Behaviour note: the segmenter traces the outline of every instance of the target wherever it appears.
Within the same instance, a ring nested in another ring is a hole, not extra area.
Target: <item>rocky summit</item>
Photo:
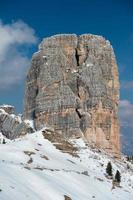
[[[91,144],[103,149],[116,155],[118,155],[120,150],[119,135],[119,125],[117,113],[118,113],[119,89],[119,81],[118,70],[113,49],[108,40],[100,36],[90,34],[86,34],[78,36],[74,34],[60,34],[62,35],[57,35],[44,39],[39,46],[39,50],[33,56],[31,65],[27,77],[25,96],[24,118],[26,119],[33,120],[36,130],[38,130],[44,127],[53,127],[54,130],[62,134],[66,137],[83,137]]]
[[[16,115],[14,106],[8,105],[0,105],[0,135],[2,132],[2,135],[9,139],[14,139],[18,137],[22,136],[28,133],[32,133],[34,132],[34,128],[32,126],[30,121],[26,120],[23,121],[20,115]]]

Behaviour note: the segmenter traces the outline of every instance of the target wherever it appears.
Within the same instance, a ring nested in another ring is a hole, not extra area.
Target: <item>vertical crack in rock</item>
[[[77,107],[75,110],[77,114],[80,119],[82,118],[82,116],[79,111]]]
[[[78,42],[77,41],[77,46],[75,50],[75,57],[77,64],[77,76],[76,80],[77,86],[77,95],[79,99],[80,102],[79,86],[80,88],[80,82],[79,78],[80,80],[79,69],[79,54],[78,50],[79,42],[79,38],[77,38]],[[76,104],[76,106],[75,110],[78,116],[80,121],[79,121],[81,125],[81,121],[82,115],[79,110],[78,106]]]
[[[28,74],[25,96],[24,118],[33,119],[37,130],[44,126],[51,126],[57,131],[70,137],[84,135],[87,140],[100,148],[106,149],[113,153],[119,153],[120,149],[119,136],[119,126],[117,112],[118,114],[119,90],[119,84],[118,69],[116,63],[115,56],[112,47],[109,42],[100,36],[88,34],[77,36],[74,34],[65,34],[61,35],[57,35],[44,39],[39,47],[39,51],[33,55],[31,67]]]
[[[79,67],[80,67],[79,62],[79,54],[78,50],[79,42],[79,37],[78,39],[77,48],[75,50],[75,58],[77,62],[77,75],[76,79],[77,87],[77,95],[79,99],[80,103],[81,103],[80,95],[79,90],[80,84],[80,80]],[[82,125],[82,115],[79,110],[78,106],[77,104],[75,110],[79,118],[79,122],[80,124],[79,129],[80,127],[81,131],[83,130],[82,127],[81,123]]]
[[[76,79],[77,83],[77,95],[79,98],[80,100],[79,87],[79,81],[80,83],[79,78],[79,72],[77,75],[77,81]]]
[[[78,49],[77,50],[78,46],[75,50],[75,57],[77,62],[77,66],[79,66],[79,60]]]

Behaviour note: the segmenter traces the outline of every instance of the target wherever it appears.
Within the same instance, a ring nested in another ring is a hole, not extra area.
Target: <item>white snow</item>
[[[92,67],[93,65],[93,63],[87,63],[86,67],[87,66],[88,67]]]
[[[127,170],[126,165],[127,165],[126,161],[117,161],[102,152],[98,152],[87,147],[82,139],[77,139],[70,141],[79,148],[79,157],[73,157],[67,153],[63,153],[55,148],[55,146],[49,141],[43,137],[41,131],[26,136],[22,138],[17,139],[13,141],[9,141],[5,144],[0,144],[0,200],[64,200],[64,195],[70,196],[72,200],[90,200],[94,199],[99,200],[133,200],[133,171]],[[109,160],[111,162],[114,170],[114,174],[117,169],[121,172],[122,178],[121,184],[121,188],[116,187],[116,188],[112,190],[112,181],[106,178],[105,173],[106,166]],[[84,171],[88,173],[88,175],[83,175]]]
[[[4,142],[3,141],[4,139],[6,143],[7,142],[10,140],[8,139],[4,136],[3,135],[0,131],[0,144]]]
[[[13,120],[14,118],[16,122],[17,120],[20,124],[22,121],[21,115],[9,114],[4,110],[5,109],[0,108],[0,115],[4,115],[3,114],[12,118]]]
[[[2,104],[1,106],[0,104],[0,107],[7,108],[14,108],[14,106],[6,104]]]
[[[33,120],[29,120],[27,119],[23,121],[25,122],[25,123],[34,130],[34,124]]]
[[[4,111],[6,110],[4,110],[0,108],[0,115],[4,114],[9,115]]]
[[[13,114],[10,114],[10,116],[20,123],[22,122],[22,120],[21,116]]]
[[[75,73],[79,72],[77,71],[79,70],[74,69],[70,72]]]

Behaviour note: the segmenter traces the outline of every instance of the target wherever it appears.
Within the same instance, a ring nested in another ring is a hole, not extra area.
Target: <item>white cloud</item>
[[[119,114],[121,125],[122,126],[128,126],[133,127],[133,105],[130,101],[126,100],[121,100],[119,106]]]
[[[9,88],[19,83],[24,77],[26,72],[29,65],[29,59],[25,53],[23,52],[30,46],[28,45],[33,45],[37,43],[37,38],[35,35],[35,31],[25,23],[21,21],[14,22],[10,24],[3,24],[1,20],[0,21],[0,90]]]

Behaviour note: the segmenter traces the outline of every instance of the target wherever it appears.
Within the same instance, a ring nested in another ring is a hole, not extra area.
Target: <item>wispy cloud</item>
[[[121,88],[124,89],[133,89],[133,81],[121,81]]]
[[[0,40],[1,38],[0,47],[0,90],[9,88],[19,83],[24,77],[26,72],[29,65],[29,59],[25,53],[24,50],[25,50],[30,46],[28,45],[33,45],[37,43],[37,38],[35,35],[35,31],[25,23],[21,21],[14,22],[10,24],[3,24],[1,20],[0,21]]]
[[[130,101],[126,100],[121,100],[119,106],[119,114],[121,126],[126,126],[133,127],[133,105]]]
[[[123,74],[124,73],[126,68],[126,64],[122,63],[118,63],[119,70],[120,74]]]

